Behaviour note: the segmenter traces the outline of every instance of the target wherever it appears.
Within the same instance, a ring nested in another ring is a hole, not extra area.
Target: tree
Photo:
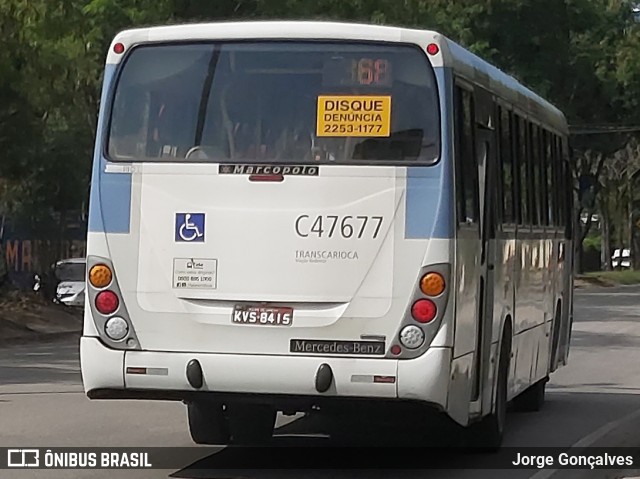
[[[0,55],[0,176],[2,180],[0,215],[11,213],[28,219],[33,227],[45,235],[59,230],[58,219],[86,202],[105,53],[115,33],[123,28],[188,21],[247,19],[323,19],[398,25],[438,30],[513,75],[564,110],[572,124],[640,122],[640,26],[635,20],[631,2],[620,0],[220,0],[69,0],[61,3],[44,0],[3,0],[0,4],[0,25],[4,40]],[[628,138],[620,135],[605,139],[593,136],[575,138],[576,162],[572,165],[576,180],[583,171],[599,175],[616,150],[624,146]],[[580,239],[585,237],[592,225],[581,225]],[[605,195],[609,183],[603,180],[599,189]]]

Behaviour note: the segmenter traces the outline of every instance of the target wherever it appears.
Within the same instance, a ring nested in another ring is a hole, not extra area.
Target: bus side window
[[[518,183],[519,189],[519,203],[520,209],[519,224],[522,226],[530,226],[530,210],[529,195],[530,191],[528,169],[527,140],[526,127],[526,123],[522,117],[517,116],[517,161],[519,173],[519,179]]]
[[[534,226],[543,226],[547,223],[545,219],[546,215],[544,201],[545,191],[545,187],[543,183],[542,166],[543,151],[541,149],[541,142],[542,130],[535,124],[530,128],[531,136],[531,160],[532,182],[532,200],[533,222]]]
[[[545,227],[549,225],[549,209],[547,197],[547,173],[546,166],[547,162],[546,157],[546,149],[545,145],[547,136],[547,132],[541,128],[539,131],[539,150],[540,154],[539,159],[538,169],[540,176],[540,186],[541,190],[540,193],[541,207],[542,223]]]
[[[110,147],[113,153],[121,157],[127,158],[128,157],[132,158],[138,155],[146,156],[146,149],[148,141],[146,128],[148,128],[149,118],[149,94],[142,89],[132,87],[126,95],[119,95],[117,98],[117,105],[116,112],[113,117],[111,128],[112,132],[112,140]]]
[[[554,208],[553,193],[554,187],[553,183],[552,164],[552,154],[551,145],[552,135],[549,131],[545,130],[544,135],[544,143],[543,147],[544,155],[544,169],[546,188],[546,193],[545,200],[547,215],[547,225],[554,226],[556,221]]]
[[[528,121],[526,121],[527,141],[527,176],[528,180],[527,187],[529,195],[529,224],[534,227],[538,225],[538,213],[536,207],[536,202],[537,192],[535,178],[535,160],[537,153],[535,147],[537,137],[534,125]]]
[[[479,214],[478,191],[478,171],[473,130],[474,109],[473,94],[469,91],[456,86],[456,163],[457,195],[456,199],[459,223],[473,224],[478,222]]]
[[[507,224],[511,224],[515,222],[514,209],[514,181],[513,172],[511,134],[512,136],[511,118],[511,114],[506,108],[500,108],[500,155],[501,171],[502,215],[503,223]]]
[[[556,182],[557,215],[559,227],[564,227],[566,220],[564,206],[565,205],[564,196],[562,192],[564,187],[564,176],[562,170],[562,158],[560,142],[558,137],[554,135],[554,166]]]

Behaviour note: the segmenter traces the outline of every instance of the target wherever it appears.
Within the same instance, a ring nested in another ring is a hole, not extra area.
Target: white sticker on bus
[[[217,259],[178,258],[174,258],[173,263],[173,289],[217,289]]]

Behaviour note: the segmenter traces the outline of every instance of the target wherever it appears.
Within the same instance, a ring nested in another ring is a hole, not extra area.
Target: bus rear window
[[[433,164],[439,157],[439,106],[434,74],[426,57],[418,48],[402,45],[284,42],[151,45],[134,48],[123,64],[112,104],[107,153],[112,161],[143,161],[380,164]]]

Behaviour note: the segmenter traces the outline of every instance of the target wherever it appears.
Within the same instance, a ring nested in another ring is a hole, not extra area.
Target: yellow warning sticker
[[[391,112],[391,96],[319,96],[317,114],[317,136],[322,137],[390,137]]]

